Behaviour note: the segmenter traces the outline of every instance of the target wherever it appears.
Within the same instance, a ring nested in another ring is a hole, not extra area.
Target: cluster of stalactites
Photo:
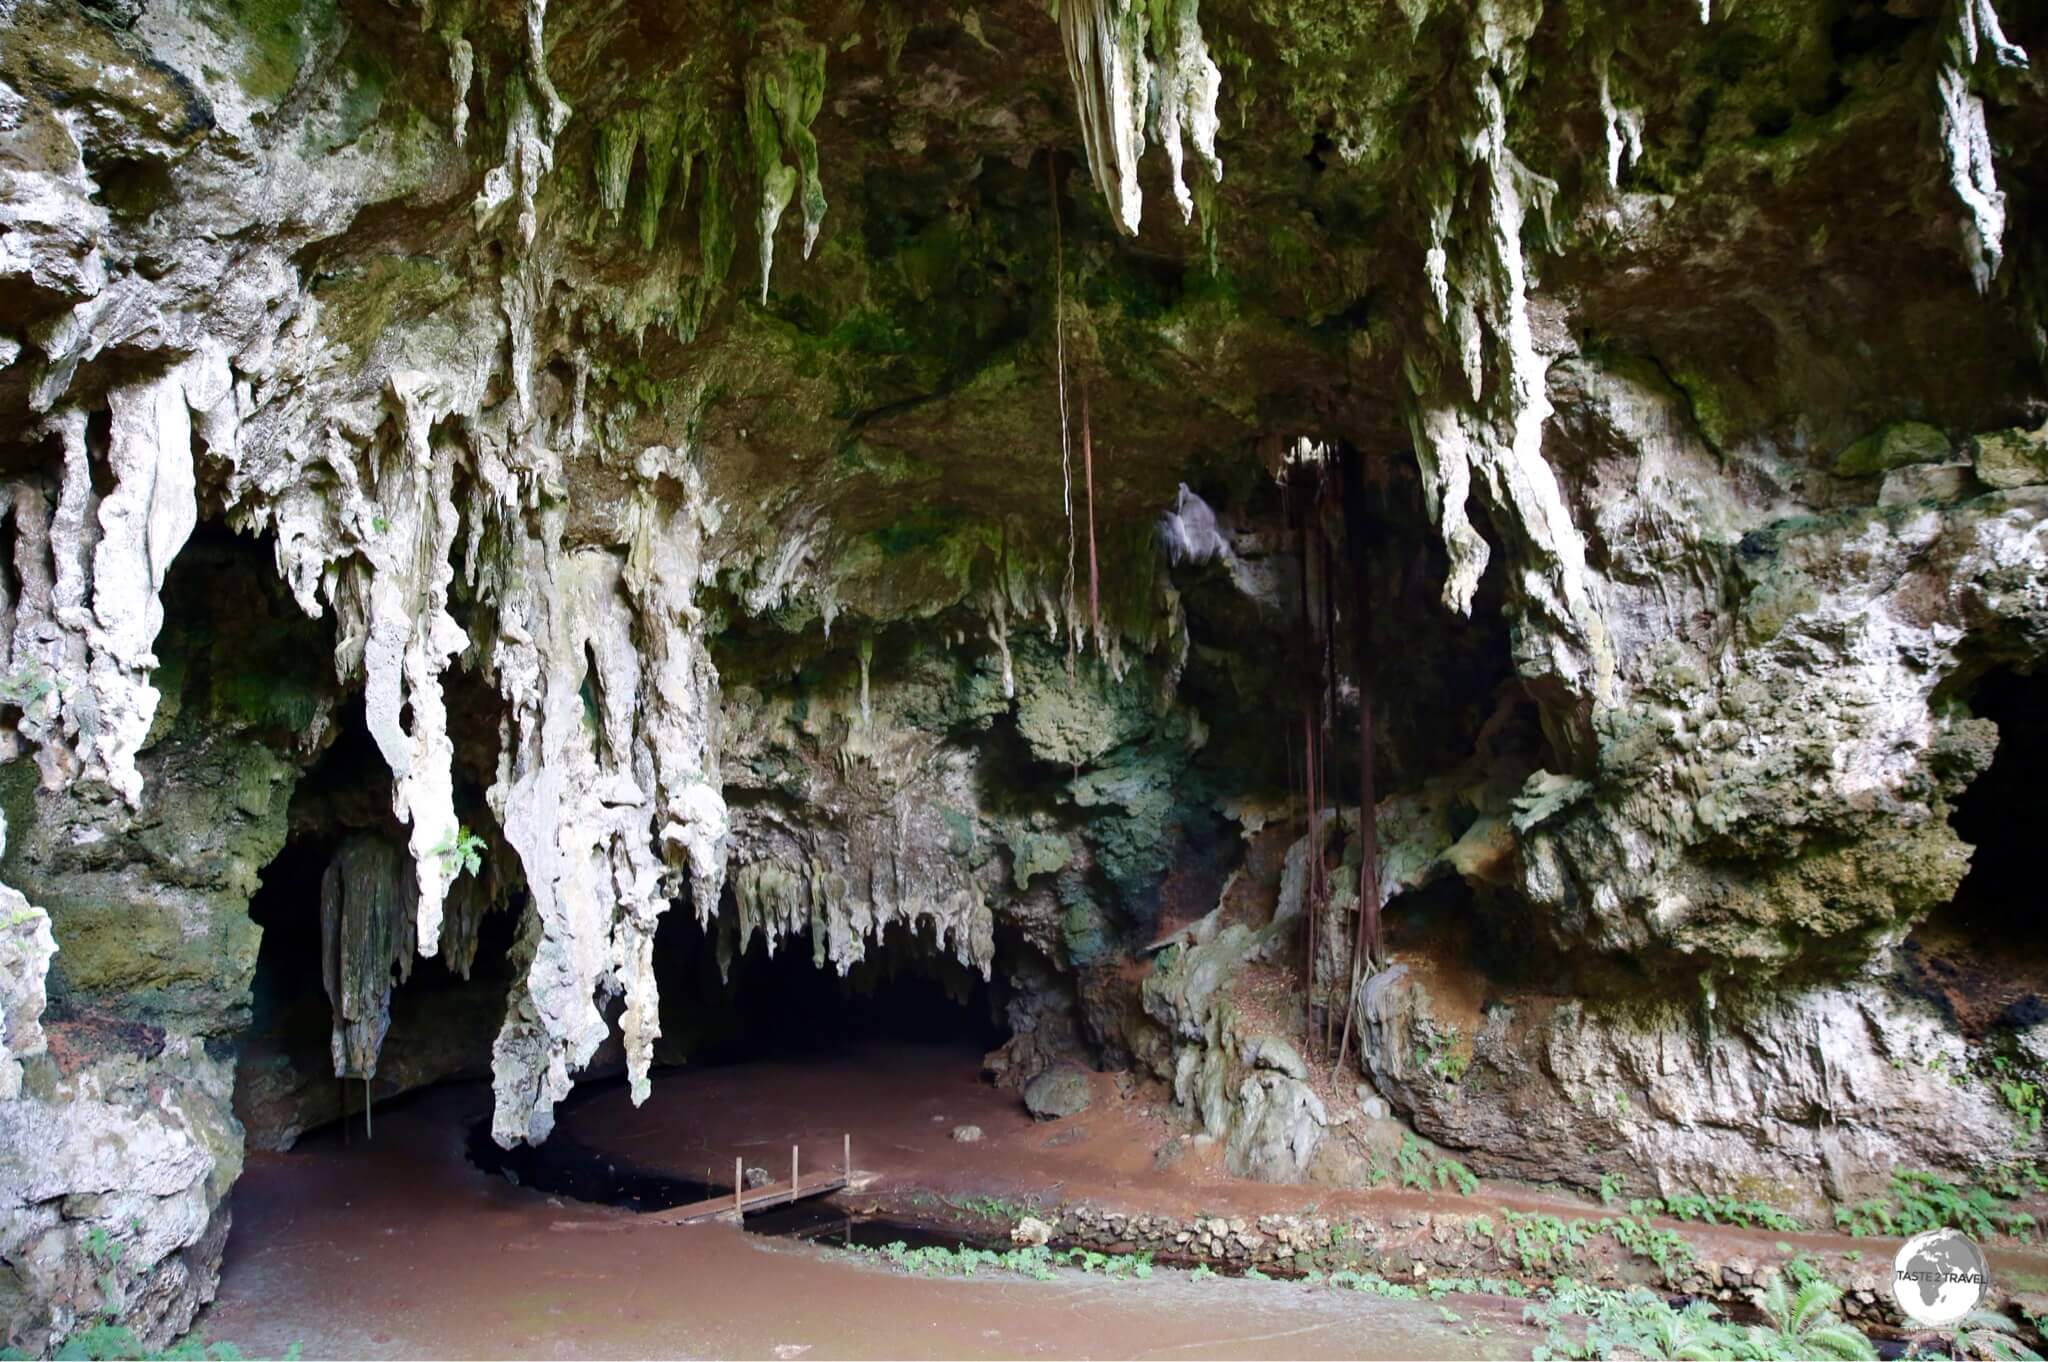
[[[651,952],[658,917],[686,889],[702,917],[715,910],[722,887],[727,823],[717,761],[717,674],[705,646],[693,595],[701,582],[702,496],[693,467],[677,470],[690,494],[680,507],[646,497],[636,503],[626,557],[563,543],[565,509],[496,512],[495,554],[477,564],[479,592],[495,601],[499,625],[487,662],[505,702],[497,777],[486,796],[522,866],[529,893],[527,915],[515,959],[520,969],[493,1052],[496,1101],[494,1135],[502,1144],[546,1139],[557,1103],[608,1033],[604,1002],[621,999],[620,1025],[635,1102],[645,1099],[659,1015]]]
[[[322,976],[332,1013],[331,1050],[336,1077],[374,1078],[382,1044],[388,1029],[394,981],[409,978],[419,894],[406,850],[381,836],[356,833],[342,843],[322,878],[320,905]]]
[[[1171,164],[1173,191],[1184,221],[1191,220],[1195,203],[1183,176],[1184,138],[1193,145],[1197,159],[1213,181],[1221,181],[1222,165],[1215,148],[1221,75],[1206,46],[1199,22],[1197,0],[1165,0],[1156,29],[1146,0],[1065,0],[1057,7],[1068,68],[1074,86],[1088,164],[1120,230],[1135,236],[1143,209],[1137,171],[1149,131],[1164,146]]]
[[[756,57],[746,71],[745,112],[747,131],[759,192],[758,217],[762,303],[767,301],[777,227],[800,183],[806,260],[811,254],[827,208],[820,174],[818,144],[810,128],[823,104],[826,52],[822,44],[796,42]],[[785,153],[796,162],[793,166],[783,159]]]
[[[717,150],[702,104],[690,102],[680,110],[656,104],[607,117],[599,131],[596,169],[600,206],[613,226],[625,215],[637,160],[642,169],[635,227],[643,250],[653,250],[665,206],[680,212],[687,202],[697,161]],[[717,211],[707,200],[718,192],[715,182],[708,175],[705,179],[706,212]]]
[[[104,493],[95,487],[87,441],[88,412],[71,406],[55,410],[42,423],[62,450],[62,467],[54,487],[42,480],[18,482],[0,515],[13,519],[15,592],[0,584],[0,653],[6,700],[23,711],[15,732],[35,745],[45,787],[58,788],[80,778],[107,786],[138,808],[143,784],[136,760],[150,730],[160,698],[151,681],[163,611],[160,595],[171,563],[197,524],[194,433],[218,450],[233,449],[239,415],[227,355],[210,344],[161,375],[113,389],[106,399],[110,417],[105,461],[113,483]]]
[[[538,230],[535,197],[541,180],[552,167],[555,143],[570,116],[571,108],[560,98],[548,74],[545,57],[544,28],[547,0],[524,0],[526,46],[523,78],[515,74],[506,87],[507,115],[501,162],[489,171],[472,207],[479,229],[488,225],[509,202],[517,202],[516,228],[521,242],[531,246]],[[466,130],[466,93],[472,62],[466,43],[460,43],[451,54],[451,70],[464,111],[457,120],[458,141]]]
[[[785,939],[808,934],[815,968],[833,968],[842,978],[868,956],[868,946],[878,944],[893,923],[919,935],[928,933],[934,948],[986,979],[991,976],[994,956],[994,915],[986,894],[966,876],[931,872],[903,852],[903,821],[899,816],[852,830],[844,862],[815,855],[796,866],[772,855],[753,860],[733,873],[734,913],[717,920],[717,955],[722,974],[747,950],[758,931],[771,958]]]
[[[1513,557],[1522,605],[1539,629],[1546,654],[1523,662],[1559,680],[1584,703],[1606,694],[1611,687],[1613,655],[1590,591],[1583,539],[1570,518],[1554,474],[1542,455],[1543,430],[1552,409],[1546,395],[1546,364],[1536,347],[1528,306],[1530,282],[1521,238],[1532,207],[1546,217],[1556,185],[1525,166],[1508,146],[1508,106],[1526,71],[1524,47],[1542,8],[1528,0],[1482,0],[1471,24],[1461,106],[1451,111],[1454,153],[1427,194],[1428,222],[1424,277],[1429,294],[1431,343],[1405,359],[1410,417],[1428,510],[1438,526],[1451,562],[1443,594],[1448,607],[1467,613],[1491,551],[1469,518],[1468,499],[1476,491],[1485,497]]]
[[[1970,216],[1964,228],[1965,252],[1978,291],[1985,291],[2002,264],[2006,208],[2005,197],[1998,187],[1983,100],[1973,77],[1985,65],[2022,70],[2029,62],[2025,51],[2005,38],[1991,0],[1955,0],[1955,20],[1936,79],[1941,130],[1952,188]]]

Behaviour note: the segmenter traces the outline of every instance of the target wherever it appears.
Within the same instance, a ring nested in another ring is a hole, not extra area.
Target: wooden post
[[[849,1190],[851,1182],[850,1133],[843,1133],[843,1161],[844,1177]]]
[[[736,1222],[743,1224],[743,1196],[744,1180],[743,1157],[735,1156],[735,1174],[734,1207]]]
[[[799,1174],[799,1159],[798,1146],[793,1143],[791,1151],[791,1189],[789,1200],[793,1203],[797,1198],[797,1193]]]

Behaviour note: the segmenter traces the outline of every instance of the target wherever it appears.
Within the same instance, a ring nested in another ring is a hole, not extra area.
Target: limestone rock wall
[[[2035,666],[2042,652],[2044,275],[2029,224],[2043,199],[2042,16],[1970,5],[1691,7],[1643,2],[1240,6],[1002,1],[968,10],[721,1],[626,6],[21,0],[0,6],[0,752],[8,827],[4,1085],[20,1122],[67,1101],[127,1121],[97,1058],[37,1079],[38,972],[54,1019],[162,1028],[143,1060],[195,1112],[221,1087],[195,1045],[230,1040],[244,1020],[257,939],[245,911],[301,774],[355,711],[389,779],[377,813],[409,859],[418,954],[473,940],[473,902],[449,897],[468,848],[488,846],[523,924],[493,1055],[499,1140],[545,1139],[555,1106],[616,1027],[638,1097],[661,1029],[652,942],[677,904],[736,945],[808,931],[819,966],[849,970],[897,925],[987,975],[1011,938],[1070,974],[1085,1043],[1171,1069],[1237,1166],[1292,1177],[1313,1164],[1318,1101],[1301,1076],[1182,996],[1119,996],[1113,970],[1215,907],[1247,833],[1286,815],[1301,665],[1291,536],[1270,480],[1299,441],[1358,463],[1367,521],[1325,527],[1370,568],[1374,720],[1387,735],[1382,896],[1456,882],[1542,947],[1563,1003],[1539,1023],[1560,1101],[1673,1045],[1661,1144],[1608,1112],[1601,1136],[1664,1180],[1705,1179],[1733,1141],[1786,1150],[1808,1172],[1852,1148],[1933,1157],[1888,1127],[1836,1147],[1787,1142],[1793,1107],[1698,1100],[1719,1066],[1823,1099],[1925,1095],[1828,1073],[1679,1027],[1590,1023],[1628,973],[1824,1036],[1897,1019],[1861,972],[1957,885],[1968,854],[1945,820],[1994,743],[1966,693],[1986,665]],[[190,1271],[123,1308],[159,1335],[203,1292],[235,1126],[223,1115],[210,1172],[181,1147],[178,1186],[149,1184],[138,1272]],[[63,1177],[24,1165],[18,1226],[56,1257],[16,1284],[24,1340],[58,1339],[89,1209]],[[289,609],[244,589],[201,609],[179,585],[232,532],[262,546]],[[1426,1131],[1482,1148],[1498,1112],[1456,1110],[1394,1068],[1387,1029],[1366,1062]],[[1349,752],[1362,692],[1348,646],[1368,612],[1331,594],[1330,747]],[[1351,964],[1331,933],[1310,978],[1328,1004]],[[1827,1042],[1859,1075],[1884,1048]],[[805,249],[774,250],[794,205]]]

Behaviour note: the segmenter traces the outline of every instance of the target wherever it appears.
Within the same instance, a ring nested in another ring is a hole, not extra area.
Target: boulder
[[[1893,423],[1851,444],[1835,458],[1833,470],[1840,477],[1862,477],[1884,472],[1911,464],[1947,461],[1951,448],[1948,439],[1939,429],[1921,422],[1905,421]]]
[[[1981,434],[1971,440],[1971,453],[1977,477],[1990,487],[2001,489],[2048,483],[2048,421],[2032,431],[2017,428]]]
[[[1012,1242],[1022,1246],[1044,1246],[1051,1240],[1053,1229],[1048,1223],[1036,1217],[1027,1215],[1019,1220],[1010,1235]]]
[[[1087,1072],[1073,1064],[1061,1064],[1040,1073],[1026,1085],[1023,1095],[1024,1104],[1034,1117],[1042,1120],[1059,1119],[1074,1116],[1087,1109],[1092,1099]]]

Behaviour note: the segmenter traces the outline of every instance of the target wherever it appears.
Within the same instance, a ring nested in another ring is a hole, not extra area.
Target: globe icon
[[[1986,1261],[1978,1246],[1958,1230],[1946,1228],[1914,1236],[1901,1247],[1895,1259],[1891,1290],[1900,1308],[1909,1319],[1925,1327],[1945,1327],[1956,1323],[1977,1306],[1987,1281]]]

